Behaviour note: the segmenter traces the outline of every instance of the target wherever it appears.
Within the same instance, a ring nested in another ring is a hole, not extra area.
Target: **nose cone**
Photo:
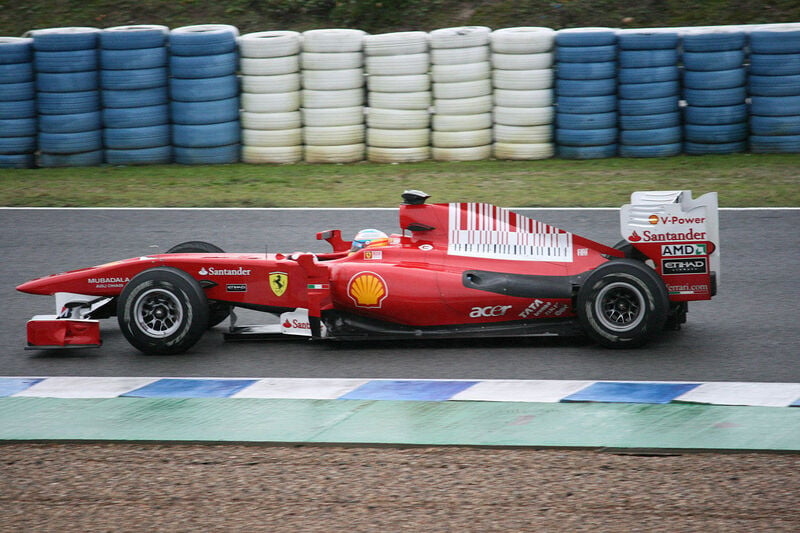
[[[45,295],[53,293],[47,289],[52,284],[48,283],[49,278],[40,278],[29,281],[17,286],[16,290],[26,293]]]

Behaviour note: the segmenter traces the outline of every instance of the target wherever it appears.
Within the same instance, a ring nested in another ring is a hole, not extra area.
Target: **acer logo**
[[[483,318],[504,316],[512,306],[510,305],[499,305],[497,306],[477,307],[473,307],[469,315],[472,318]]]

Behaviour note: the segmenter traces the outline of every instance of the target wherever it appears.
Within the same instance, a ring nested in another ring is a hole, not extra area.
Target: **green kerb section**
[[[800,451],[800,409],[788,408],[719,406],[687,404],[646,405],[636,404],[567,404],[551,403],[374,401],[243,399],[144,399],[130,398],[92,399],[0,398],[0,441],[123,441],[415,445],[444,445],[647,449]]]

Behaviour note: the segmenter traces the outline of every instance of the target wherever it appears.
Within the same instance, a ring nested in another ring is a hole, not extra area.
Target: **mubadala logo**
[[[662,256],[702,256],[707,255],[707,244],[678,244],[676,245],[662,245],[661,252]]]
[[[131,279],[127,277],[124,278],[120,277],[111,277],[109,278],[90,278],[86,281],[90,284],[98,284],[119,283],[127,283]]]
[[[506,305],[502,306],[498,305],[499,306],[473,307],[469,315],[472,318],[495,317],[504,316],[507,312],[512,306],[510,305]]]
[[[251,274],[251,270],[240,267],[237,269],[222,269],[211,267],[204,267],[199,271],[199,275],[204,276],[247,276]]]

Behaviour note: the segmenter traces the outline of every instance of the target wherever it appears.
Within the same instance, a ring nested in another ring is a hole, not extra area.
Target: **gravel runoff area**
[[[374,531],[470,531],[606,531],[757,532],[800,531],[800,454],[737,453],[619,454],[607,451],[436,447],[419,448],[179,444],[0,443],[0,532],[188,531],[289,531],[293,532]]]

